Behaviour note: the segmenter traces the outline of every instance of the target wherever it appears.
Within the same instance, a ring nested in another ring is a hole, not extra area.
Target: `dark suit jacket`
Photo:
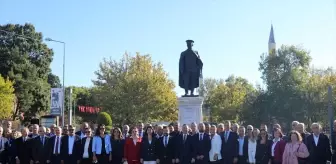
[[[49,153],[49,160],[54,153],[55,146],[55,142],[56,136],[54,136],[49,139],[49,144],[48,144],[50,151],[49,150],[50,155]],[[61,141],[60,146],[62,145],[62,135],[59,140],[60,143]],[[60,154],[62,150],[61,150],[61,146],[60,148]]]
[[[307,137],[307,148],[310,154],[309,156],[309,160],[311,164],[319,164],[326,163],[326,161],[331,161],[331,149],[329,139],[327,136],[321,133],[319,136],[318,143],[317,147],[314,140],[314,134],[311,134],[311,135]]]
[[[62,142],[61,147],[61,158],[62,160],[66,160],[69,155],[69,136],[63,136],[62,139],[61,144]],[[78,156],[79,158],[79,149],[80,137],[78,135],[74,135],[74,143],[72,151],[72,155],[75,155],[79,161]]]
[[[211,140],[209,135],[205,133],[203,133],[203,140],[200,140],[200,133],[197,133],[197,134],[192,137],[194,137],[193,142],[194,140],[193,147],[193,155],[192,157],[196,159],[197,156],[203,155],[204,157],[203,161],[209,161],[209,152],[211,149]]]
[[[192,136],[188,134],[187,135],[186,141],[183,140],[183,134],[181,134],[175,138],[175,158],[178,158],[180,161],[180,163],[184,163],[186,160],[188,163],[190,162],[192,157],[194,157],[193,155],[193,151],[192,146],[194,142],[194,140]]]
[[[124,154],[124,149],[125,141],[124,139],[118,140],[114,140],[111,136],[111,142],[112,152],[112,156],[119,157],[119,158],[123,158]]]
[[[223,159],[230,159],[230,160],[236,157],[238,157],[239,146],[238,137],[237,133],[230,131],[229,136],[226,142],[225,141],[225,131],[220,134],[222,140],[222,144],[221,153]]]
[[[8,138],[8,142],[5,143],[5,148],[6,154],[8,157],[8,159],[10,159],[14,160],[17,155],[15,154],[17,154],[16,143],[14,138]]]
[[[34,162],[39,161],[41,163],[45,163],[47,159],[48,161],[49,159],[50,149],[48,145],[49,145],[49,139],[46,135],[44,138],[44,143],[41,142],[41,138],[40,136],[33,138],[31,144],[33,144],[32,147],[32,157]]]
[[[23,138],[24,137],[20,137],[15,140],[16,144],[16,153],[17,151],[16,155],[19,159],[21,161],[30,161],[30,154],[26,152],[29,152],[30,147],[29,143],[30,143],[31,138],[27,137],[27,139],[24,143]]]
[[[78,159],[83,159],[84,150],[85,148],[85,144],[87,137],[86,137],[82,138],[83,139],[77,141],[78,149]],[[89,144],[88,150],[89,158],[90,159],[92,159],[93,155],[92,150],[93,137],[91,137]]]
[[[142,139],[141,148],[141,158],[145,161],[155,161],[157,159],[155,149],[156,151],[156,144],[157,140],[156,137],[152,137],[152,140],[150,144],[147,137],[145,137]]]
[[[165,137],[160,137],[156,143],[156,148],[155,152],[157,153],[157,158],[161,160],[169,160],[171,161],[175,156],[174,152],[176,149],[175,150],[175,145],[174,140],[172,136],[167,136],[169,137],[168,144],[165,148],[164,143],[164,141]]]

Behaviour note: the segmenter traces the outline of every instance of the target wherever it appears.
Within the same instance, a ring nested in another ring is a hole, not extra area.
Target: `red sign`
[[[78,106],[78,110],[81,112],[88,113],[99,113],[101,109],[98,107],[84,106]]]

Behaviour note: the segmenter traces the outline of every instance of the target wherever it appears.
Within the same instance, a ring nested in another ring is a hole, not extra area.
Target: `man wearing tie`
[[[174,152],[175,148],[175,145],[172,139],[174,138],[169,135],[169,130],[167,126],[166,125],[163,129],[164,136],[160,138],[159,139],[157,143],[156,149],[157,157],[157,163],[164,164],[168,164],[175,163],[174,160],[175,162],[174,156],[175,156]]]
[[[205,125],[204,123],[200,123],[198,127],[199,131],[195,136],[194,134],[194,140],[193,149],[194,153],[192,161],[195,161],[196,163],[197,164],[204,164],[209,162],[209,152],[211,148],[211,142],[209,134],[205,133]]]
[[[191,146],[192,142],[192,138],[188,133],[189,129],[188,125],[184,124],[182,127],[182,134],[181,134],[175,138],[176,143],[175,148],[176,156],[175,154],[176,159],[176,163],[186,164],[191,162],[192,151]]]
[[[62,163],[67,164],[76,164],[79,159],[78,156],[78,152],[77,152],[79,149],[80,137],[76,135],[75,134],[74,129],[76,128],[71,125],[69,125],[68,128],[69,134],[66,136],[62,137],[61,143],[61,159]]]
[[[230,130],[231,126],[231,122],[230,121],[226,121],[224,124],[224,131],[220,134],[222,139],[221,156],[222,154],[223,164],[230,164],[237,163],[238,161],[238,156],[239,146],[238,137],[237,133],[233,132]]]
[[[123,139],[127,139],[130,135],[129,134],[130,127],[128,125],[124,125],[123,128],[123,132],[122,130],[123,135]]]
[[[52,164],[56,163],[57,164],[61,163],[61,155],[60,157],[61,150],[60,152],[61,145],[61,141],[62,135],[61,137],[62,132],[61,127],[54,127],[55,136],[54,134],[54,136],[50,138],[49,146],[51,151],[50,152],[50,160]]]
[[[48,146],[48,140],[49,138],[45,135],[46,131],[46,128],[42,126],[39,129],[39,136],[34,138],[31,143],[33,144],[32,147],[32,155],[34,163],[44,164],[50,162],[48,158],[49,158],[49,154],[50,154]]]
[[[29,136],[28,138],[29,129],[27,128],[23,128],[21,131],[22,136],[16,139],[15,141],[16,145],[17,155],[15,158],[16,159],[16,163],[25,164],[29,164],[30,159],[30,155],[31,154],[27,153],[27,148],[29,151],[29,142],[31,138]]]

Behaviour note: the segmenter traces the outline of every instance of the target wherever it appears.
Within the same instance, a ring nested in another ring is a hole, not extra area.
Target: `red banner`
[[[84,106],[78,106],[78,110],[79,112],[90,113],[99,113],[101,109],[98,107]]]

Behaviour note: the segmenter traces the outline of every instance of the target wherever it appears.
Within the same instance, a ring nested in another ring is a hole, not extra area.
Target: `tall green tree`
[[[27,117],[34,115],[40,111],[45,111],[49,109],[50,90],[50,86],[48,83],[48,76],[51,71],[50,68],[50,64],[52,61],[53,51],[47,47],[47,45],[43,43],[43,38],[42,33],[36,32],[34,26],[30,24],[21,25],[17,24],[7,24],[0,27],[1,30],[8,31],[6,32],[0,32],[0,74],[6,77],[8,76],[10,80],[14,81],[15,94],[18,100],[16,108],[13,115],[14,120],[19,112],[24,112]]]
[[[121,60],[119,61],[108,59],[110,60],[105,59],[100,65],[100,69],[96,71],[97,79],[92,82],[99,88],[95,95],[98,98],[103,111],[107,112],[112,115],[113,122],[122,123],[135,123],[139,121],[147,122],[156,121],[172,121],[177,119],[177,100],[176,93],[172,90],[175,88],[173,81],[168,78],[168,74],[164,71],[161,63],[154,63],[149,55],[142,55],[138,53],[133,57],[125,54]]]
[[[11,117],[12,116],[15,100],[14,90],[13,83],[8,79],[4,79],[0,74],[0,120],[7,119]]]
[[[210,89],[205,100],[205,103],[208,104],[211,111],[211,116],[213,121],[217,122],[221,122],[225,120],[231,120],[238,121],[240,118],[244,103],[246,98],[250,93],[254,92],[254,87],[250,84],[249,84],[247,80],[241,77],[236,77],[232,75],[225,80],[220,80],[212,83],[216,86],[210,85],[212,89]]]

